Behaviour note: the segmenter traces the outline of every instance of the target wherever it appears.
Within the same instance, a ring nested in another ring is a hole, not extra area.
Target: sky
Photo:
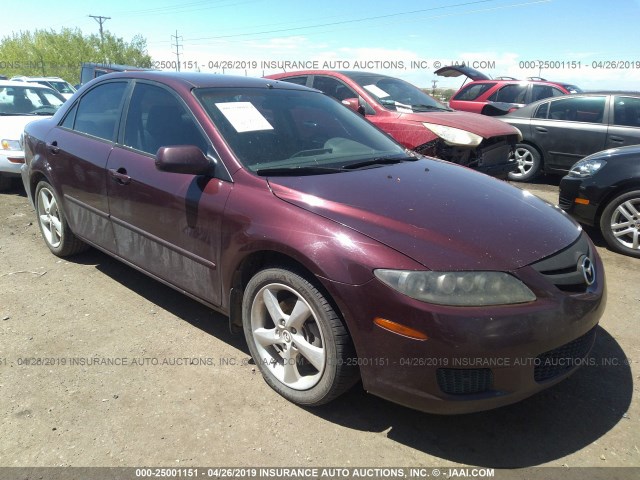
[[[464,62],[490,76],[509,76],[521,79],[534,76],[575,84],[584,89],[609,89],[640,90],[640,0],[401,0],[394,2],[375,0],[323,0],[305,1],[277,0],[112,0],[91,5],[85,0],[66,0],[63,7],[48,0],[27,0],[21,3],[20,14],[2,26],[0,38],[15,32],[42,29],[80,28],[84,34],[99,33],[99,24],[91,15],[107,17],[102,28],[129,42],[134,35],[143,35],[156,68],[175,70],[177,42],[182,70],[257,76],[309,67],[374,71],[400,77],[421,87],[456,88],[461,86],[463,78],[444,78],[433,75],[438,66]]]

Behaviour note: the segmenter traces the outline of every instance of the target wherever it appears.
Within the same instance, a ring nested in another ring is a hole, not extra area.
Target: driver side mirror
[[[156,168],[161,171],[173,173],[189,174],[194,175],[211,175],[213,170],[213,165],[202,151],[196,145],[181,145],[177,146],[168,146],[159,148],[156,155]]]
[[[342,99],[341,103],[346,106],[346,107],[363,116],[365,116],[365,110],[364,105],[362,105],[359,98],[348,98],[343,100]]]

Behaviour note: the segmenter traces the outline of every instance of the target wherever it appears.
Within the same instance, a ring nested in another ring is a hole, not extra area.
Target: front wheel
[[[269,268],[259,272],[248,282],[243,299],[243,325],[246,339],[253,358],[265,380],[274,390],[287,399],[300,405],[315,406],[327,403],[350,388],[358,378],[355,355],[349,334],[341,320],[324,295],[307,279],[295,272],[281,268]]]
[[[540,173],[541,165],[541,158],[540,154],[536,148],[526,144],[517,144],[514,153],[513,158],[517,164],[516,170],[509,173],[508,176],[509,180],[516,181],[528,181],[532,180]]]
[[[640,190],[635,190],[624,193],[615,198],[607,204],[601,216],[600,223],[600,227],[604,238],[611,249],[620,253],[631,256],[640,258]]]
[[[37,212],[39,226],[45,242],[52,253],[60,257],[70,256],[85,250],[89,247],[74,235],[68,224],[63,210],[56,193],[51,185],[47,181],[42,181],[36,186],[35,200],[36,214]]]

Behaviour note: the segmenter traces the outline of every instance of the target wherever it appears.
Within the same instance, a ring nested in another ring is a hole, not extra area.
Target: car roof
[[[60,77],[51,76],[47,77],[38,77],[20,76],[16,76],[11,78],[13,79],[11,80],[18,79],[28,81],[43,81],[54,80],[65,81]]]
[[[106,80],[119,78],[132,79],[138,79],[156,81],[172,85],[180,85],[188,88],[225,87],[256,88],[271,86],[272,88],[276,86],[272,80],[265,78],[261,78],[237,76],[206,73],[184,72],[169,72],[146,70],[138,71],[114,72],[99,77],[95,79],[99,82]],[[313,90],[306,87],[289,83],[283,84],[278,83],[277,86],[281,88],[305,90]]]
[[[50,87],[43,85],[35,83],[19,81],[7,80],[0,80],[0,87],[9,87],[38,88],[52,90]]]

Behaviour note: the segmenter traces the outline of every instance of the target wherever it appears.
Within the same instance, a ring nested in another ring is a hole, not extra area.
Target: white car
[[[37,77],[17,76],[10,79],[13,81],[17,81],[41,84],[42,85],[52,88],[62,95],[66,100],[72,97],[76,90],[73,86],[63,79],[59,77]]]
[[[52,116],[65,101],[64,97],[53,89],[37,84],[13,81],[0,80],[0,191],[9,188],[13,177],[18,178],[20,174],[20,169],[24,161],[24,152],[20,143],[20,137],[26,125],[35,119],[45,116]]]

